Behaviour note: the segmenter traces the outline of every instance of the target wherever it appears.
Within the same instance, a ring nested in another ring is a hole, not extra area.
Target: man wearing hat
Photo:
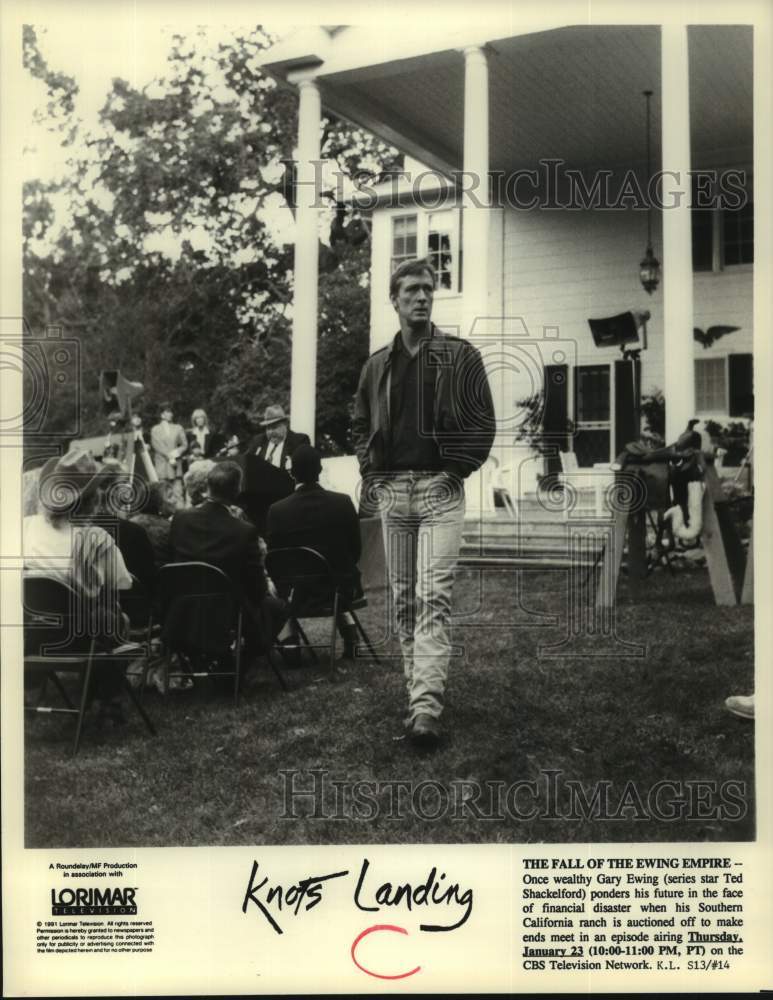
[[[308,435],[292,431],[289,427],[289,418],[281,405],[269,405],[265,410],[263,420],[260,425],[264,432],[252,439],[247,448],[246,455],[254,455],[285,471],[289,471],[293,453],[301,445],[311,445]]]

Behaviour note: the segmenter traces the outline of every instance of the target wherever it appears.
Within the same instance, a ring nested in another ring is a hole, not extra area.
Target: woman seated
[[[197,507],[207,499],[207,481],[210,470],[216,465],[211,459],[201,459],[192,463],[183,478],[185,492],[189,507]]]
[[[147,485],[138,479],[130,476],[119,468],[104,462],[99,486],[95,515],[114,538],[130,574],[139,581],[145,594],[149,596],[153,594],[157,572],[153,547],[144,528],[128,518],[134,504],[147,494]]]
[[[120,551],[109,533],[101,526],[91,522],[100,501],[99,492],[105,478],[92,456],[84,452],[72,451],[62,457],[49,459],[41,470],[39,480],[39,513],[25,517],[23,523],[23,546],[26,571],[62,581],[70,586],[82,607],[73,609],[73,621],[84,624],[86,628],[83,638],[96,639],[98,651],[108,652],[128,640],[128,621],[120,610],[119,593],[131,590],[132,580]],[[118,660],[103,666],[95,673],[91,696],[100,703],[100,713],[116,722],[125,721],[119,695],[126,666]]]

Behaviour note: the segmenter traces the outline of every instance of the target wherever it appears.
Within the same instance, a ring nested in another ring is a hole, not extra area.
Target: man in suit
[[[362,594],[358,564],[361,552],[361,541],[358,514],[348,495],[325,490],[318,482],[322,467],[319,452],[306,443],[294,450],[291,462],[291,473],[297,485],[293,494],[269,507],[267,523],[267,542],[269,550],[290,547],[306,547],[314,549],[326,558],[341,588],[342,596],[348,601]],[[339,616],[338,627],[344,641],[344,656],[353,659],[356,631],[351,615],[345,613]]]
[[[289,427],[289,419],[281,405],[271,405],[266,408],[263,420],[260,425],[263,429],[263,433],[253,438],[249,443],[246,454],[256,456],[285,471],[289,471],[293,453],[301,444],[310,445],[309,435],[292,431]]]
[[[151,443],[155,468],[159,479],[168,481],[170,485],[170,496],[177,505],[182,505],[183,489],[182,483],[183,471],[182,455],[187,451],[188,443],[183,427],[173,422],[173,411],[170,403],[162,403],[160,407],[160,422],[151,429]]]
[[[214,465],[208,476],[208,499],[196,507],[177,511],[172,519],[170,539],[174,561],[202,561],[217,567],[231,580],[245,607],[245,635],[249,647],[258,652],[279,630],[284,620],[280,602],[270,595],[261,557],[259,536],[253,525],[234,516],[228,508],[235,503],[241,484],[241,470],[236,463],[224,461]],[[261,634],[261,624],[267,626],[272,635]]]

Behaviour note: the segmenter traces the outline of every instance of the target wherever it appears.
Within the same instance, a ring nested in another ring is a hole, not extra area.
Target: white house
[[[321,107],[364,126],[409,154],[402,180],[359,192],[354,199],[372,214],[371,348],[377,349],[392,337],[397,326],[387,292],[391,269],[402,257],[430,255],[441,273],[433,317],[438,325],[471,338],[483,351],[496,400],[499,458],[511,452],[524,416],[522,399],[546,388],[544,420],[560,450],[574,451],[580,467],[609,461],[632,435],[633,398],[661,389],[666,397],[666,438],[673,441],[693,415],[726,422],[752,411],[753,263],[753,196],[752,27],[744,25],[578,25],[554,23],[535,30],[509,22],[444,36],[339,26],[294,32],[267,53],[264,69],[299,93],[299,206],[297,218],[292,407],[296,427],[313,434],[316,339],[317,235],[313,161],[318,160]],[[647,309],[650,313],[640,364],[622,358],[620,347],[596,347],[587,320]],[[650,295],[643,289],[638,269],[648,241],[649,220],[654,256],[663,264],[659,283]],[[738,327],[704,347],[692,334],[720,326]],[[646,91],[651,91],[651,165],[647,165]]]

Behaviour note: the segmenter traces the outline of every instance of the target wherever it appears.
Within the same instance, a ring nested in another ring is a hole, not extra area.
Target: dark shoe
[[[436,748],[440,742],[441,732],[441,726],[439,720],[427,714],[419,714],[414,720],[410,734],[412,742],[419,748],[427,750],[432,750]]]

